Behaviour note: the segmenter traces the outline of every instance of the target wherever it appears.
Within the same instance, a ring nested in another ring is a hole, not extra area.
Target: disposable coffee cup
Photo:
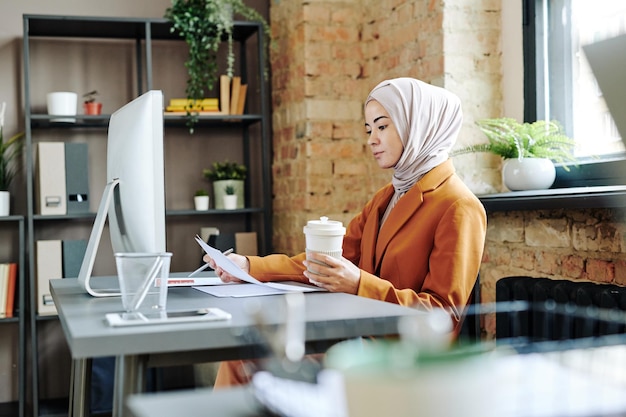
[[[49,115],[58,116],[75,116],[77,113],[77,94],[73,92],[53,92],[47,94],[47,110]],[[55,118],[51,119],[52,122],[76,123],[76,119],[73,117],[69,118],[65,117]]]
[[[342,250],[343,238],[347,230],[340,221],[329,220],[328,217],[323,216],[318,220],[310,220],[303,229],[306,241],[306,256],[309,260],[309,255],[314,252],[326,254],[335,258],[340,258],[342,254]]]
[[[140,313],[165,311],[167,300],[167,281],[169,276],[170,264],[172,254],[167,252],[160,253],[115,253],[115,257],[123,307],[127,313]]]

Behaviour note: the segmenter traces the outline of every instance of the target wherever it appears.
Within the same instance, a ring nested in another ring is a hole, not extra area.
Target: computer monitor
[[[119,289],[93,289],[90,283],[95,258],[107,215],[113,252],[166,252],[164,177],[163,127],[163,95],[161,91],[154,90],[141,95],[112,114],[109,123],[107,146],[107,183],[101,200],[78,278],[79,284],[90,294],[98,297],[119,295]]]

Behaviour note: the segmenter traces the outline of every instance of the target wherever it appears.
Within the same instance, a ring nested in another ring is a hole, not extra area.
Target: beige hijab
[[[378,101],[389,114],[397,129],[404,147],[403,153],[395,167],[392,182],[395,192],[383,218],[384,220],[399,198],[405,193],[425,174],[448,159],[448,154],[455,142],[462,124],[462,113],[460,99],[452,93],[442,88],[434,86],[412,78],[398,78],[380,82],[370,93],[365,101],[365,105],[372,100]]]

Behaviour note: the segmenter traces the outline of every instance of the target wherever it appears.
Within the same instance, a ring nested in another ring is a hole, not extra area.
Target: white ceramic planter
[[[0,216],[8,216],[10,213],[10,192],[8,191],[0,191]]]
[[[237,204],[238,200],[237,195],[224,195],[223,198],[223,203],[224,207],[223,208],[228,210],[232,210],[237,208]]]
[[[53,92],[47,94],[47,110],[49,115],[74,116],[77,114],[77,94],[73,92]],[[55,118],[50,121],[56,122],[75,123],[76,119],[74,118]]]
[[[200,211],[205,211],[209,209],[210,196],[194,196],[194,204],[195,210]]]
[[[508,159],[504,161],[502,172],[502,179],[505,186],[512,191],[548,189],[554,183],[556,175],[556,170],[552,160],[545,158],[523,158],[521,159]]]
[[[225,190],[227,186],[233,186],[235,190],[235,194],[237,197],[237,204],[236,208],[244,208],[244,180],[234,180],[230,179],[228,180],[224,180],[214,181],[212,185],[213,187],[215,209],[224,209],[224,200],[223,196],[226,195]]]

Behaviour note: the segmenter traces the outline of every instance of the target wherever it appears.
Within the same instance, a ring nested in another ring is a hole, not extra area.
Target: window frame
[[[543,56],[545,36],[543,32],[543,21],[546,17],[547,10],[543,5],[543,0],[522,0],[522,4],[524,87],[524,122],[535,122],[540,114],[546,115],[545,105],[539,98],[538,90],[544,90],[543,82],[546,67],[539,65],[538,57]],[[565,165],[557,163],[557,177],[554,184],[551,188],[563,188],[588,186],[619,185],[626,184],[626,152],[603,155],[596,158],[578,158],[577,162]],[[549,62],[552,68],[561,68],[566,76],[561,84],[551,85],[550,93],[552,97],[561,96],[554,102],[561,103],[572,102],[573,94],[571,90],[567,85],[572,85],[572,76],[571,71],[564,71],[568,64],[571,69],[573,54],[564,52],[560,57]],[[571,19],[568,19],[566,25],[562,26],[554,24],[550,29],[558,29],[550,33],[551,42],[557,41],[563,46],[562,51],[570,50],[571,40]],[[550,118],[556,118],[563,126],[566,133],[571,136],[573,129],[573,109],[569,106],[562,106],[554,111]],[[550,0],[552,8],[556,2],[557,7],[565,6],[571,10],[571,0]]]

